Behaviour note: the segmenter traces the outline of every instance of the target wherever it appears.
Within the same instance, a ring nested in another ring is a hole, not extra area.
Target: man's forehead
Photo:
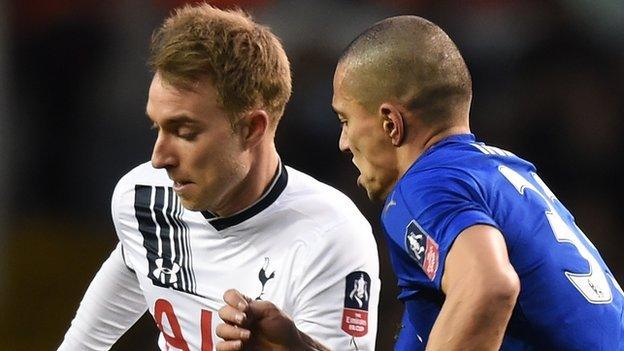
[[[154,80],[149,90],[146,108],[146,113],[151,116],[157,113],[161,113],[170,114],[174,111],[180,109],[181,106],[188,104],[185,100],[184,95],[179,91],[171,86],[169,86],[158,81]]]
[[[146,109],[147,114],[153,117],[153,113],[158,112],[169,116],[178,115],[188,115],[192,116],[203,111],[212,111],[221,110],[216,90],[210,81],[205,80],[201,80],[188,87],[181,87],[175,86],[162,79],[156,73],[150,87]],[[193,111],[196,113],[188,113]]]
[[[346,77],[347,71],[347,66],[344,62],[340,62],[337,66],[334,75],[333,83],[334,87],[334,90],[338,89],[344,85],[344,81]]]
[[[341,93],[340,93],[335,90],[334,91],[334,92],[332,100],[332,109],[338,114],[343,114],[344,112],[344,106],[343,106],[345,103],[344,98]]]
[[[339,64],[336,69],[334,76],[333,85],[333,95],[332,104],[335,109],[340,109],[339,105],[343,104],[343,102],[347,97],[345,93],[345,85],[346,71],[343,64]]]
[[[213,89],[214,89],[212,82],[207,79],[201,79],[193,81],[177,81],[173,82],[165,79],[160,74],[156,73],[153,78],[149,89],[151,94],[154,90],[158,92],[164,91],[173,96],[184,96],[192,93],[199,94],[205,93]]]
[[[356,102],[354,98],[345,92],[343,88],[338,90],[334,90],[332,101],[332,107],[335,112],[339,114],[345,114],[345,112],[352,104]]]

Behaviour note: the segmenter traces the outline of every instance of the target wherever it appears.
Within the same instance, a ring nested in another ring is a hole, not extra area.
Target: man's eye
[[[177,136],[183,139],[191,141],[192,140],[196,137],[198,133],[194,131],[186,129],[179,129],[177,132]]]

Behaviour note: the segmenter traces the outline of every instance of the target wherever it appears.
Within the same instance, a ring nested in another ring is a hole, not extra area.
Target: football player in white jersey
[[[146,109],[157,133],[151,161],[134,168],[118,182],[112,198],[112,217],[120,242],[93,279],[59,350],[107,350],[148,309],[160,330],[159,344],[162,350],[205,350],[252,347],[256,341],[245,328],[218,338],[215,327],[222,323],[217,311],[225,305],[223,294],[232,288],[256,301],[269,301],[292,319],[296,327],[287,335],[303,339],[318,350],[325,346],[339,350],[374,350],[377,322],[377,307],[380,287],[376,246],[369,224],[350,200],[338,191],[281,163],[274,142],[275,130],[292,91],[289,63],[278,39],[265,27],[255,23],[241,11],[224,11],[203,4],[179,8],[155,33],[152,40],[150,64],[154,72]]]

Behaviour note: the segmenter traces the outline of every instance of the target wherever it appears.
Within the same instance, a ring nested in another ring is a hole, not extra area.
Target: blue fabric
[[[501,350],[624,350],[623,294],[596,249],[576,225],[572,216],[538,177],[534,165],[506,151],[477,142],[472,134],[450,136],[430,148],[416,161],[397,184],[388,197],[381,217],[390,251],[390,258],[400,286],[399,298],[406,306],[403,328],[396,345],[395,350],[417,350],[423,348],[444,300],[440,285],[446,257],[454,241],[463,230],[473,225],[484,224],[497,228],[504,235],[510,260],[520,279],[521,291],[503,342]]]

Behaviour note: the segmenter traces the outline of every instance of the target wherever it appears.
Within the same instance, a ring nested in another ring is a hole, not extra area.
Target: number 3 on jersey
[[[184,351],[190,351],[189,347],[182,333],[179,322],[174,312],[173,307],[170,302],[164,299],[159,299],[155,302],[154,311],[154,317],[158,327],[163,335],[168,345],[177,349]],[[212,351],[213,347],[212,334],[212,312],[202,309],[201,314],[201,328],[202,346],[201,351]],[[163,327],[163,317],[165,317],[169,325],[171,333]]]
[[[608,282],[607,277],[600,264],[588,249],[586,245],[573,230],[568,223],[566,223],[556,210],[553,203],[555,196],[537,174],[531,172],[531,175],[541,189],[539,190],[525,178],[510,168],[503,166],[499,166],[499,170],[502,174],[516,189],[523,196],[526,189],[531,190],[538,194],[548,208],[545,213],[553,233],[557,241],[561,243],[570,243],[576,248],[580,256],[588,262],[590,269],[588,273],[575,273],[566,271],[565,274],[569,280],[576,288],[590,303],[597,304],[603,304],[612,302],[612,292]],[[575,226],[579,233],[583,235],[581,230]],[[618,286],[617,282],[613,279],[614,286]]]

